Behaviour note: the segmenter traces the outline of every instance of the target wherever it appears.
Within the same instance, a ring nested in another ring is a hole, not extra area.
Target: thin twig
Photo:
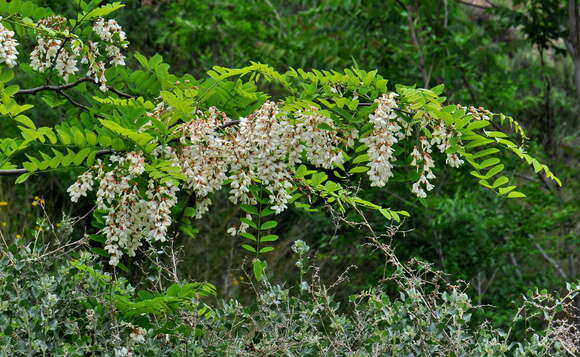
[[[18,94],[35,94],[39,92],[48,90],[51,91],[57,91],[57,92],[75,87],[80,84],[86,82],[93,81],[93,79],[89,76],[80,78],[73,82],[58,86],[54,85],[46,85],[28,89],[22,89],[15,93]]]
[[[219,130],[227,128],[233,126],[238,125],[240,122],[240,120],[233,120],[226,122],[216,128],[215,130]]]
[[[22,89],[15,93],[18,95],[33,94],[43,91],[55,91],[60,93],[64,90],[76,87],[81,83],[90,82],[97,84],[93,77],[87,76],[78,79],[75,81],[62,85],[45,85],[33,88],[26,89]],[[120,97],[129,99],[134,97],[115,88],[107,85],[107,89],[116,94]]]
[[[59,90],[58,93],[63,96],[73,105],[80,108],[81,109],[87,111],[89,111],[89,108],[86,106],[76,101],[70,96],[68,94],[61,90]]]
[[[26,261],[29,262],[37,261],[43,258],[60,252],[65,250],[68,247],[74,246],[75,247],[70,250],[75,249],[79,246],[87,244],[88,241],[86,237],[84,237],[76,241],[70,242],[53,250],[36,257],[27,259]]]
[[[535,243],[535,247],[539,250],[543,258],[555,268],[559,276],[565,280],[569,279],[568,278],[567,275],[563,270],[561,266],[550,256],[549,256],[543,248],[537,243]]]

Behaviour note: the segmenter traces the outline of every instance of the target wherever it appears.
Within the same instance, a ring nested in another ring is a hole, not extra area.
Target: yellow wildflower
[[[16,234],[15,238],[17,239],[21,239],[22,237],[22,235],[20,234]]]
[[[0,201],[0,207],[7,206],[9,205],[9,203],[5,201]]]
[[[34,201],[32,202],[32,206],[36,206],[40,204],[40,205],[44,205],[45,201],[44,199],[38,196],[34,196]]]

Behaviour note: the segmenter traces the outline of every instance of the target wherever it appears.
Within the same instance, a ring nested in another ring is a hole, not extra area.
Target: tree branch
[[[70,96],[63,91],[59,89],[58,93],[63,96],[73,105],[80,108],[81,109],[87,111],[89,111],[89,108],[86,106],[76,101]]]
[[[74,88],[80,84],[86,82],[91,82],[97,84],[92,77],[88,76],[77,79],[76,81],[72,82],[62,85],[46,85],[33,88],[19,90],[16,94],[18,95],[35,94],[42,91],[54,91],[62,93],[63,90]],[[134,96],[123,92],[111,86],[106,87],[112,92],[123,98],[134,98]]]
[[[419,69],[420,69],[425,88],[429,87],[431,72],[430,74],[431,69],[427,70],[426,59],[424,54],[422,42],[416,30],[413,15],[415,9],[413,5],[409,4],[406,8],[407,17],[407,21],[409,29],[409,34],[411,39],[411,43],[418,53],[419,57]]]
[[[35,94],[39,92],[48,90],[51,91],[55,91],[60,92],[60,91],[72,88],[82,83],[86,82],[93,81],[93,78],[86,76],[88,77],[83,77],[73,82],[58,86],[52,85],[46,85],[38,87],[27,89],[22,89],[15,93],[18,94]]]
[[[486,2],[491,6],[486,6],[474,3],[468,2],[470,1],[456,0],[459,3],[464,5],[481,9],[487,9],[495,5],[487,1]]]
[[[543,258],[555,268],[559,276],[565,280],[569,279],[568,278],[567,275],[563,270],[561,266],[551,257],[547,254],[545,250],[537,243],[535,243],[536,248],[539,250]]]
[[[233,120],[226,122],[221,125],[215,128],[217,129],[214,130],[219,130],[227,128],[233,126],[238,125],[240,122],[240,120]]]

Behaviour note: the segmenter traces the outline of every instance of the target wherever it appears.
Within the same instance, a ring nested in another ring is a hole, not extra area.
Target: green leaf
[[[19,184],[24,182],[34,173],[29,172],[21,175],[15,180],[15,184]]]
[[[242,210],[250,214],[254,215],[258,215],[259,213],[258,209],[256,207],[249,205],[245,204],[241,204],[240,207]]]
[[[380,209],[379,211],[383,216],[389,220],[392,220],[393,218],[390,212],[392,211],[385,209]]]
[[[266,235],[260,238],[260,242],[270,242],[275,241],[279,239],[279,236],[274,234],[268,234],[270,235]]]
[[[493,154],[494,154],[500,151],[499,149],[495,148],[487,148],[489,149],[482,150],[472,154],[471,158],[475,159],[478,158]]]
[[[499,138],[503,138],[508,137],[508,135],[502,132],[498,131],[485,131],[485,135],[489,137]]]
[[[195,211],[196,211],[194,207],[187,207],[184,209],[183,216],[186,217],[191,217],[195,216]]]
[[[88,155],[92,150],[91,148],[85,148],[83,149],[75,155],[75,157],[73,161],[74,165],[78,166],[86,159]]]
[[[110,256],[110,254],[105,250],[101,248],[97,247],[93,247],[92,249],[91,247],[91,251],[96,254],[104,257],[109,258]]]
[[[494,176],[503,170],[505,166],[502,164],[498,164],[500,165],[495,166],[488,171],[485,176],[485,179],[488,179]]]
[[[253,241],[257,241],[257,239],[253,234],[246,232],[240,232],[239,235],[248,239],[249,239]]]
[[[500,161],[500,159],[498,158],[490,158],[483,161],[483,162],[479,164],[479,168],[482,169],[498,164]]]
[[[120,262],[117,265],[120,269],[126,273],[129,273],[129,271],[128,267],[124,264]]]
[[[505,176],[502,176],[495,180],[492,186],[494,187],[492,188],[496,188],[505,184],[508,182],[509,182],[509,178]]]
[[[318,172],[314,174],[313,173],[311,180],[310,179],[310,184],[313,186],[317,186],[325,181],[328,177],[324,172]]]
[[[274,250],[274,248],[269,246],[268,247],[264,247],[259,250],[260,255],[262,253],[266,253]]]
[[[192,227],[191,224],[182,224],[179,226],[179,230],[184,233],[191,238],[196,238],[199,231],[198,229]]]
[[[369,161],[370,159],[368,155],[369,154],[363,154],[354,158],[352,162],[353,164],[357,164],[363,162]]]
[[[307,169],[305,165],[300,165],[296,170],[296,176],[298,177],[302,177],[306,176],[307,172]]]
[[[332,181],[327,181],[325,185],[324,186],[325,191],[330,192],[334,192],[340,189],[341,187],[340,185]]]
[[[104,17],[112,13],[125,6],[119,2],[114,2],[116,3],[109,4],[96,8],[84,15],[79,13],[78,21],[87,21],[96,18],[100,17]]]
[[[112,131],[120,135],[127,137],[139,145],[143,147],[153,139],[153,137],[146,133],[137,132],[137,131],[123,127],[117,123],[113,121],[104,119],[99,119],[103,126]]]
[[[499,193],[500,195],[504,195],[509,192],[516,188],[518,186],[512,185],[514,186],[511,186],[499,188]]]
[[[246,250],[253,253],[256,253],[256,249],[253,247],[247,244],[243,244],[241,247]]]
[[[276,221],[271,220],[264,223],[260,226],[260,230],[267,230],[275,228],[278,224],[278,222]]]
[[[364,173],[368,171],[369,169],[369,167],[363,166],[358,166],[349,170],[349,173],[353,174]]]
[[[472,122],[467,126],[467,130],[474,130],[489,126],[491,124],[489,121],[485,120],[477,120]]]
[[[509,198],[520,198],[527,197],[524,193],[517,191],[512,191],[506,196]]]
[[[253,264],[253,272],[255,277],[257,281],[262,281],[264,277],[264,275],[265,263],[258,259],[256,259]]]
[[[90,131],[85,131],[86,139],[87,143],[90,145],[96,146],[98,144],[98,140],[97,136],[94,132]]]
[[[410,217],[410,215],[407,211],[401,210],[400,211],[396,211],[398,214],[403,216]]]
[[[36,129],[36,127],[34,123],[31,119],[24,115],[19,115],[15,117],[14,116],[14,120],[22,124],[31,129]]]
[[[258,228],[257,224],[250,220],[246,218],[240,218],[240,221],[255,229],[259,229]]]

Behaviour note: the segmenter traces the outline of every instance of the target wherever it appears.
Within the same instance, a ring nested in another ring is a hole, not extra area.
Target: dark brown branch
[[[28,89],[22,89],[15,93],[18,94],[35,94],[42,91],[55,91],[60,93],[64,90],[73,88],[84,82],[91,82],[97,84],[92,77],[87,76],[77,79],[76,81],[72,82],[62,85],[46,85]],[[116,94],[120,97],[129,99],[135,97],[110,86],[106,86],[110,91]]]
[[[240,122],[240,120],[233,120],[226,122],[216,128],[215,130],[219,130],[227,128],[233,126],[238,125]]]
[[[72,88],[82,83],[92,81],[94,80],[90,77],[83,77],[73,82],[58,86],[52,85],[46,85],[38,87],[27,89],[22,89],[15,93],[18,94],[35,94],[38,92],[49,90],[50,91],[55,91],[60,92],[60,91]]]
[[[86,106],[76,101],[70,96],[63,91],[59,89],[58,93],[63,96],[73,105],[80,108],[81,109],[87,111],[89,111],[89,108]]]
[[[113,87],[109,86],[106,87],[112,92],[116,94],[120,97],[128,99],[134,98],[136,97],[129,94],[123,92]]]

